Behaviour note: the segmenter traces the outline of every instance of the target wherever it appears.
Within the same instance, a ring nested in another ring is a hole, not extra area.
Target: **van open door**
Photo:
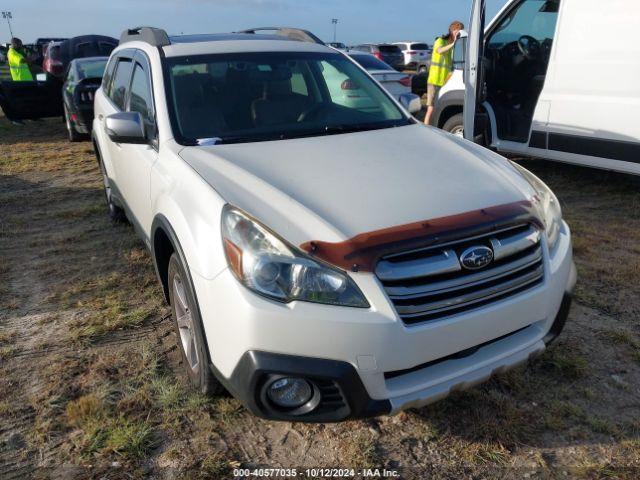
[[[62,85],[57,79],[50,78],[44,74],[34,75],[34,80],[14,82],[9,80],[0,82],[0,106],[7,116],[14,120],[37,119],[41,118],[62,116],[63,112],[61,91]],[[43,76],[48,78],[41,78]]]
[[[476,115],[483,91],[482,59],[484,39],[486,0],[473,0],[468,33],[464,74],[465,91],[464,108],[464,138],[474,142],[476,131]]]

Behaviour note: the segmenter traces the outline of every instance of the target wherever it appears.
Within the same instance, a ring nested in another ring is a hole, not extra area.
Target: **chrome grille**
[[[429,247],[386,256],[378,264],[375,271],[402,320],[408,325],[444,317],[492,303],[532,288],[542,283],[544,276],[544,266],[541,242],[541,231],[534,226],[527,224]],[[481,270],[467,270],[461,265],[459,257],[466,249],[477,246],[489,247],[493,252],[493,262]]]

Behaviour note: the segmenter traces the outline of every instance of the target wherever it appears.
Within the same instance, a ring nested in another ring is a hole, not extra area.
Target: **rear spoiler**
[[[261,27],[257,28],[253,28],[240,31],[234,33],[251,34],[256,34],[259,32],[271,32],[274,34],[293,40],[324,45],[326,44],[318,37],[309,31],[302,29],[286,27]]]

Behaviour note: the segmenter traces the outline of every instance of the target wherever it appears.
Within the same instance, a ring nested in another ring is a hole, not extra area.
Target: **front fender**
[[[177,168],[186,170],[177,176],[159,175],[159,184],[164,184],[159,192],[153,192],[153,184],[157,186],[158,182],[152,182],[152,196],[156,199],[154,203],[155,214],[151,229],[150,236],[152,251],[155,255],[156,232],[161,228],[170,239],[177,251],[179,245],[185,262],[189,269],[205,279],[213,279],[227,267],[221,236],[221,214],[225,201],[189,167],[180,160],[167,168]],[[162,182],[162,178],[181,178],[186,180],[178,182],[170,180],[166,183]]]

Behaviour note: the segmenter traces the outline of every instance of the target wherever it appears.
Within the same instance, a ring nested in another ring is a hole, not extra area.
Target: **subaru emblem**
[[[484,268],[492,262],[494,258],[493,250],[485,246],[474,246],[465,250],[460,256],[460,263],[465,269],[472,270],[476,270]]]

